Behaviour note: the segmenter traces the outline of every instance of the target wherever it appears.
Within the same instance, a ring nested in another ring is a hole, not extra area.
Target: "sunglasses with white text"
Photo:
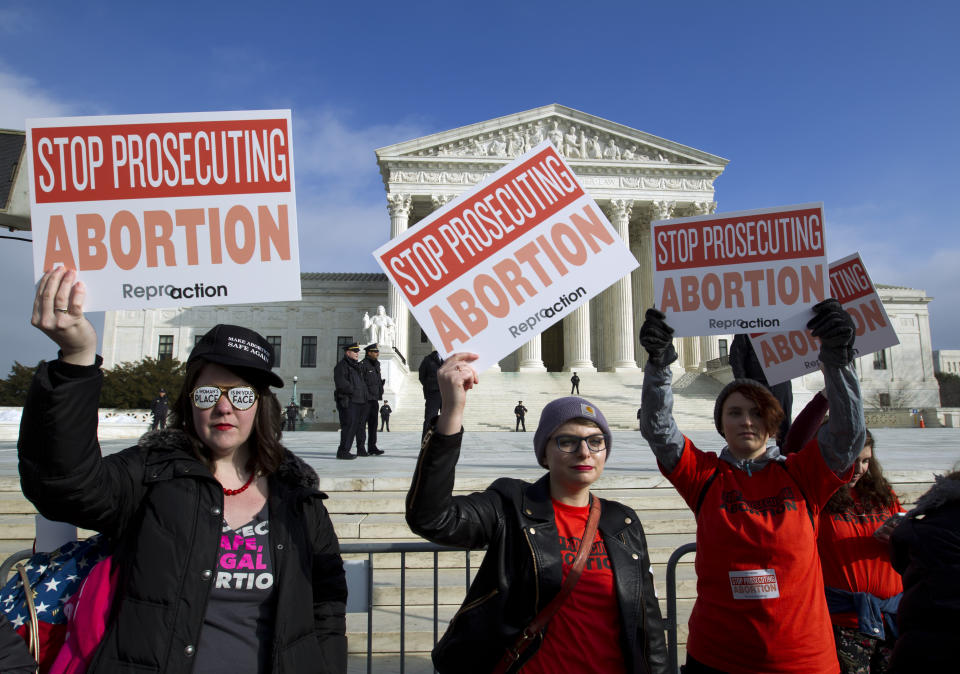
[[[191,393],[192,404],[198,409],[203,410],[210,409],[216,405],[222,394],[226,394],[229,401],[234,408],[241,411],[249,410],[258,399],[258,393],[254,388],[248,385],[242,385],[230,387],[223,387],[216,385],[197,386]]]

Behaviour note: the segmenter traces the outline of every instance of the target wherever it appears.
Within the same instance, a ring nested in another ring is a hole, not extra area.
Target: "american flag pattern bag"
[[[95,565],[106,558],[109,553],[107,540],[102,535],[95,535],[85,540],[70,542],[51,552],[37,553],[15,567],[17,572],[0,591],[0,606],[16,630],[31,646],[32,653],[40,665],[39,672],[47,672],[63,644],[67,629],[67,616],[63,610],[66,603],[77,591]],[[35,612],[36,628],[30,626]],[[26,579],[26,593],[24,586],[24,575]]]

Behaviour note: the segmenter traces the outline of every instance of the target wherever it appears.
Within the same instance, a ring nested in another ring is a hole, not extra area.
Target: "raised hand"
[[[453,353],[445,360],[439,369],[437,374],[442,402],[441,414],[436,429],[438,433],[445,435],[451,435],[459,432],[461,427],[466,398],[466,392],[480,382],[477,373],[470,364],[478,358],[478,354],[468,353]]]
[[[45,273],[38,283],[32,313],[31,324],[39,329],[58,345],[62,353],[62,361],[78,365],[91,365],[95,363],[97,346],[97,335],[91,323],[85,318],[82,308],[86,292],[84,284],[78,280],[76,271],[59,267]]]
[[[648,353],[650,362],[660,367],[664,367],[677,360],[678,356],[672,342],[674,329],[665,322],[665,314],[654,308],[649,308],[646,312],[644,321],[639,332],[640,343]]]
[[[807,328],[811,330],[812,335],[821,341],[820,360],[825,364],[840,367],[848,365],[854,358],[855,324],[849,313],[845,311],[837,299],[829,298],[813,306],[814,316],[807,324]]]

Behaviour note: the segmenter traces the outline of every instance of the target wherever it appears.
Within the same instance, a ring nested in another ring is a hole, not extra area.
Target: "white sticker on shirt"
[[[780,596],[775,569],[759,569],[753,570],[729,571],[732,594],[734,599],[759,599],[776,598]]]

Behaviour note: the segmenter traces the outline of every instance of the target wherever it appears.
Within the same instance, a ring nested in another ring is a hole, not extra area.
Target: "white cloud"
[[[294,113],[294,152],[297,180],[301,267],[305,271],[371,272],[380,270],[370,254],[389,239],[390,228],[384,189],[376,162],[375,149],[426,134],[427,130],[413,121],[365,126],[350,123],[346,111],[321,110],[316,112]]]
[[[58,100],[51,94],[45,91],[34,81],[10,71],[0,63],[0,101],[4,101],[0,108],[0,128],[24,130],[26,118],[61,116],[75,112],[75,105]]]

